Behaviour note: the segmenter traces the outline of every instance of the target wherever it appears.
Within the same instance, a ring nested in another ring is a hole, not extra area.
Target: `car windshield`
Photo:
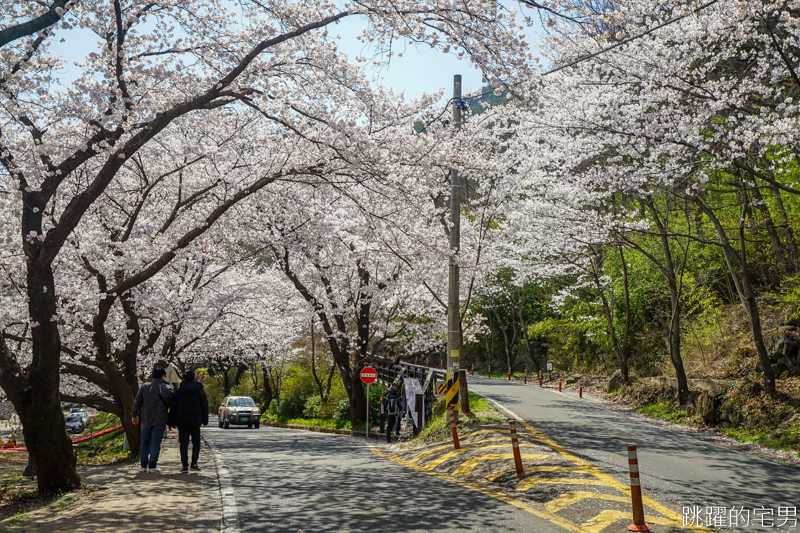
[[[249,398],[231,398],[228,402],[228,407],[255,407],[255,404],[253,400]]]
[[[78,417],[74,416],[70,417],[69,416],[66,420],[67,423],[72,423],[79,422],[80,420]]]

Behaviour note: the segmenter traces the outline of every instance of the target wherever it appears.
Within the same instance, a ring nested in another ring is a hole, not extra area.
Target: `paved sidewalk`
[[[176,430],[170,432],[163,445],[159,461],[162,474],[140,473],[138,463],[125,468],[120,478],[103,485],[95,492],[71,499],[67,497],[37,511],[0,522],[0,531],[53,533],[114,532],[162,532],[166,531],[219,532],[221,525],[221,509],[219,485],[216,467],[211,450],[204,445],[200,457],[201,472],[180,473],[180,462]]]

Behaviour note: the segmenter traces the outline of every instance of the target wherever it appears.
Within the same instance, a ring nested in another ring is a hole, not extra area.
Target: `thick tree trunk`
[[[53,276],[49,266],[38,269],[30,265],[27,276],[29,304],[29,315],[32,321],[32,362],[24,372],[17,363],[0,335],[0,383],[21,419],[26,446],[37,467],[37,480],[40,493],[47,494],[70,491],[80,487],[80,478],[77,472],[71,441],[65,430],[65,422],[60,403],[59,390],[59,376],[61,347],[57,323],[51,319],[56,313]]]

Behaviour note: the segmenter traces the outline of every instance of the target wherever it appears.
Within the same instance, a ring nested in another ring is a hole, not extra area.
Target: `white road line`
[[[216,464],[221,496],[222,514],[222,520],[221,533],[240,533],[237,507],[235,495],[230,478],[229,472],[225,464],[220,451],[212,445],[212,441],[204,436],[204,440],[213,453]]]

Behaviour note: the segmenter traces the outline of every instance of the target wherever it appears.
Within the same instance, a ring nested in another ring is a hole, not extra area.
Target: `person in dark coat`
[[[170,425],[178,428],[180,452],[182,467],[181,472],[188,472],[189,468],[193,470],[200,470],[198,463],[200,448],[200,428],[208,425],[209,412],[207,396],[204,390],[203,384],[195,380],[195,372],[191,370],[186,370],[183,380],[174,396],[170,412]],[[188,459],[188,448],[190,436],[192,441],[192,458],[190,467]]]
[[[163,368],[155,368],[152,373],[152,381],[142,385],[137,393],[132,410],[132,424],[137,425],[140,421],[139,417],[141,413],[141,470],[144,472],[159,473],[157,466],[162,439],[167,427],[169,416],[168,410],[173,396],[173,389],[164,379],[167,371]]]
[[[400,395],[397,382],[392,384],[385,396],[384,404],[387,417],[386,436],[386,441],[391,442],[392,429],[398,428],[396,435],[399,431]]]

